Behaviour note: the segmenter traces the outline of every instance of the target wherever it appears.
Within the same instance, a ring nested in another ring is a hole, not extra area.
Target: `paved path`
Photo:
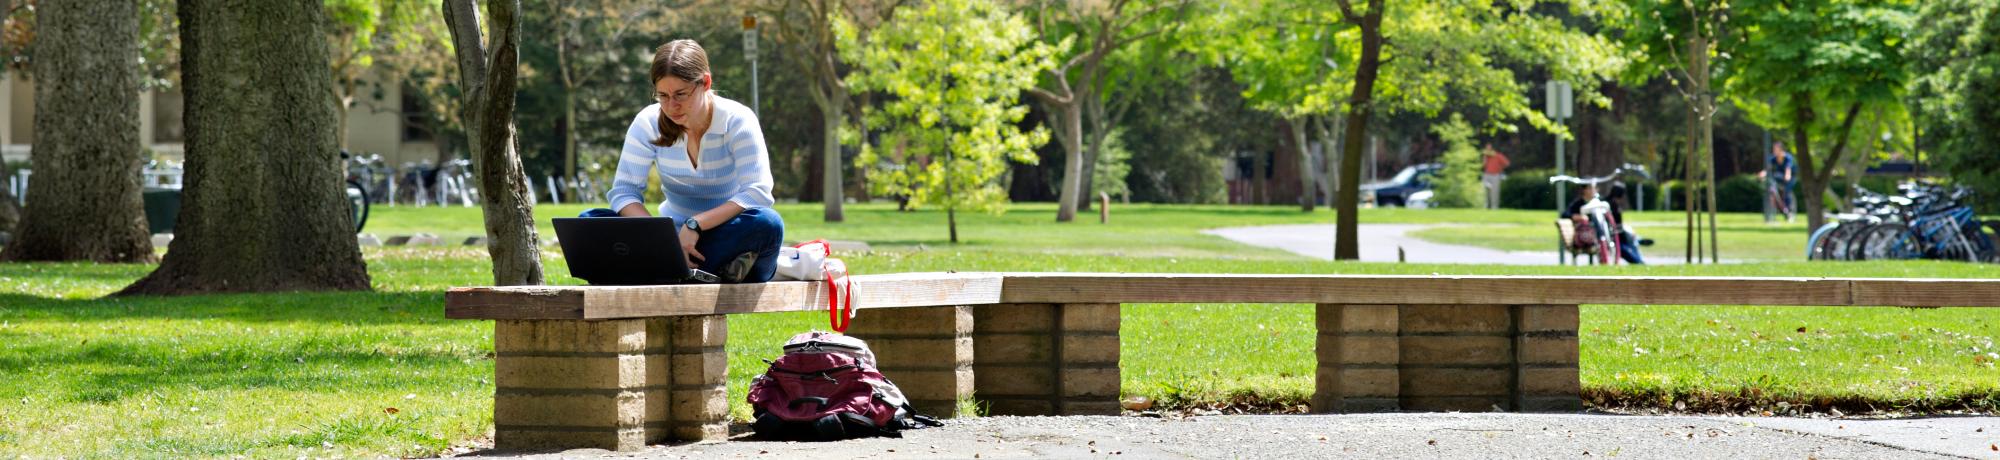
[[[1359,224],[1357,230],[1361,262],[1397,262],[1399,247],[1403,252],[1403,260],[1412,263],[1445,263],[1535,265],[1553,265],[1559,262],[1555,249],[1554,229],[1550,230],[1549,249],[1545,251],[1505,251],[1473,246],[1434,243],[1410,235],[1420,230],[1448,225],[1426,224]],[[1294,253],[1326,260],[1332,260],[1335,226],[1330,224],[1294,224],[1213,229],[1202,232],[1250,245],[1280,249]],[[1648,263],[1679,264],[1682,260],[1649,256]],[[1578,263],[1588,263],[1581,258]]]
[[[1131,417],[992,417],[947,421],[947,427],[907,432],[905,438],[852,440],[828,443],[767,442],[740,437],[731,442],[649,447],[639,453],[586,450],[522,455],[502,452],[472,452],[471,456],[546,458],[978,458],[982,459],[1055,458],[1615,458],[1664,459],[1707,458],[1893,458],[1897,459],[2000,458],[2000,418],[1941,418],[1898,420],[1857,420],[1556,414],[1432,414],[1403,414],[1215,416],[1174,419]]]

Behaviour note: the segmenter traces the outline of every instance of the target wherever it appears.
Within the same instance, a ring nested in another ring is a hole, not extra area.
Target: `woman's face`
[[[695,113],[706,108],[707,100],[704,95],[709,84],[709,77],[705,74],[700,80],[692,82],[675,77],[663,78],[655,82],[656,97],[667,117],[675,123],[684,126],[688,124],[689,114]]]

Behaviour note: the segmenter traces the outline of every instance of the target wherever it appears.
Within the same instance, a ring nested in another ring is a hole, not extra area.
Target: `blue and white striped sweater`
[[[712,119],[708,132],[702,136],[699,170],[688,162],[686,138],[666,147],[658,147],[650,142],[659,137],[660,104],[649,105],[636,116],[626,135],[613,185],[607,195],[611,210],[617,210],[642,201],[642,193],[650,175],[657,166],[666,200],[657,207],[657,214],[683,219],[719,206],[725,202],[735,202],[744,208],[769,207],[774,204],[769,156],[760,124],[751,110],[738,102],[714,95]]]

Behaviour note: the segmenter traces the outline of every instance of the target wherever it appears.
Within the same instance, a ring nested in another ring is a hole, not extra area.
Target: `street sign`
[[[1572,88],[1567,82],[1551,80],[1546,86],[1545,109],[1545,115],[1552,119],[1564,119],[1573,117],[1573,95]]]
[[[743,29],[742,34],[743,46],[746,57],[751,60],[756,60],[758,53],[756,23],[755,16],[749,15],[745,15],[742,20]]]

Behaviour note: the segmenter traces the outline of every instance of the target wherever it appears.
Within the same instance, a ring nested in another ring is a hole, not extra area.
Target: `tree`
[[[142,208],[137,170],[141,167],[138,110],[138,40],[139,12],[136,3],[118,2],[99,9],[79,2],[54,2],[40,7],[37,16],[39,38],[34,43],[34,53],[44,58],[35,66],[36,82],[35,151],[31,161],[37,174],[29,186],[28,200],[17,240],[0,252],[0,260],[80,260],[127,263],[156,261]]]
[[[869,124],[888,128],[878,144],[865,145],[860,161],[867,165],[886,160],[892,165],[876,170],[873,182],[881,192],[907,196],[911,206],[940,205],[946,207],[952,243],[958,242],[954,212],[960,208],[999,212],[1007,196],[995,180],[1008,169],[1004,161],[1035,162],[1032,150],[1048,140],[1044,128],[1023,133],[1016,125],[1028,112],[1017,100],[1020,93],[1034,84],[1034,76],[1052,66],[1049,58],[1055,50],[1046,44],[1034,42],[1025,20],[992,4],[974,0],[943,0],[908,8],[875,33],[867,44],[858,44],[854,29],[843,22],[835,23],[843,59],[855,63],[856,71],[848,77],[848,85],[858,91],[882,91],[893,97],[878,109],[868,109]]]
[[[1235,13],[1216,15],[1222,22],[1212,28],[1229,31],[1219,39],[1228,45],[1209,48],[1207,52],[1237,72],[1246,85],[1243,98],[1253,108],[1283,119],[1291,135],[1287,143],[1292,147],[1301,184],[1300,207],[1309,213],[1314,207],[1315,177],[1320,169],[1311,164],[1308,147],[1315,125],[1331,127],[1329,123],[1313,123],[1315,117],[1323,121],[1341,105],[1333,95],[1352,78],[1337,71],[1342,64],[1335,59],[1347,59],[1334,35],[1343,27],[1332,4],[1324,2],[1254,1]],[[1329,141],[1332,134],[1328,128],[1318,136]]]
[[[1922,134],[1922,146],[1934,163],[1933,170],[1948,173],[1959,183],[1981,192],[1980,205],[1986,212],[2000,207],[2000,156],[1994,153],[2000,151],[2000,5],[1984,0],[1934,0],[1923,3],[1916,23],[1927,26],[1914,29],[1910,58],[1914,79],[1908,84],[1917,122]]]
[[[495,0],[490,5],[491,18],[483,41],[480,30],[482,19],[473,0],[446,0],[444,15],[455,46],[463,91],[462,114],[474,152],[474,165],[480,176],[482,205],[489,250],[496,285],[534,285],[544,283],[539,244],[532,212],[533,201],[528,195],[525,175],[517,151],[513,121],[516,90],[518,86],[518,46],[521,26],[516,20],[521,0]]]
[[[1733,101],[1761,125],[1789,127],[1798,166],[1799,203],[1808,220],[1808,232],[1825,224],[1824,201],[1820,200],[1850,143],[1850,135],[1860,112],[1875,107],[1901,111],[1902,93],[1911,76],[1902,51],[1916,20],[1908,2],[1892,0],[1738,0],[1734,20],[1744,29],[1726,85]],[[1816,147],[1828,147],[1824,154],[1814,154]]]
[[[1489,115],[1486,129],[1513,130],[1512,120],[1523,120],[1537,128],[1567,136],[1567,132],[1527,104],[1527,87],[1500,64],[1509,62],[1548,68],[1553,77],[1577,84],[1580,99],[1601,105],[1606,101],[1594,92],[1598,82],[1618,66],[1613,48],[1605,38],[1581,33],[1552,17],[1536,13],[1530,6],[1507,3],[1460,3],[1436,1],[1400,1],[1385,7],[1383,0],[1371,0],[1357,8],[1355,0],[1337,0],[1337,19],[1321,40],[1338,40],[1332,61],[1338,68],[1354,70],[1351,76],[1330,86],[1347,88],[1345,124],[1337,183],[1356,184],[1359,180],[1362,148],[1372,116],[1406,112],[1435,115],[1452,102],[1485,108]],[[1336,260],[1358,259],[1357,229],[1358,187],[1342,186],[1336,199]]]
[[[1053,130],[1065,151],[1064,171],[1059,197],[1058,222],[1071,222],[1079,206],[1080,193],[1092,190],[1087,184],[1103,139],[1111,133],[1110,122],[1118,118],[1118,114],[1106,112],[1104,105],[1105,59],[1125,46],[1160,35],[1178,23],[1172,19],[1190,5],[1188,1],[1154,1],[1110,0],[1108,4],[1089,2],[1064,2],[1042,1],[1035,4],[1037,30],[1057,51],[1069,56],[1062,64],[1048,68],[1047,88],[1035,87],[1028,91],[1053,113],[1057,124]],[[1093,127],[1086,142],[1083,124],[1086,115],[1090,115]]]
[[[893,16],[903,1],[825,0],[782,0],[780,5],[764,8],[765,13],[774,17],[782,51],[812,83],[807,92],[821,116],[821,161],[823,220],[827,222],[844,222],[844,197],[841,128],[850,118],[859,124],[864,117],[848,115],[859,112],[845,78],[848,66],[844,65],[834,27],[836,22],[843,22],[853,29],[855,43],[866,43],[870,32]],[[865,126],[853,130],[857,133],[867,133]]]
[[[329,65],[336,81],[330,94],[337,100],[339,148],[347,149],[349,112],[356,102],[357,91],[362,90],[361,84],[371,71],[381,70],[374,65],[379,56],[410,53],[421,44],[418,25],[437,21],[436,10],[428,9],[419,0],[324,0],[323,6],[332,21],[327,37],[332,55]]]
[[[562,89],[562,140],[561,175],[573,180],[577,175],[580,122],[578,114],[579,98],[587,97],[583,89],[594,85],[602,77],[612,72],[630,72],[625,66],[625,59],[636,55],[624,52],[623,42],[628,33],[637,30],[648,31],[661,29],[666,17],[659,2],[646,0],[546,0],[543,5],[547,9],[556,57],[556,77]],[[610,72],[601,71],[603,67],[618,67]]]
[[[181,211],[169,252],[156,270],[121,291],[118,295],[311,290],[367,290],[370,280],[353,233],[354,222],[342,189],[336,138],[336,110],[331,95],[327,44],[321,29],[328,22],[320,5],[300,2],[242,4],[238,2],[183,0],[177,10],[183,44],[181,76],[186,96],[186,178]]]
[[[1716,70],[1711,61],[1731,56],[1730,50],[1742,40],[1728,40],[1730,10],[1727,1],[1673,2],[1631,1],[1629,13],[1615,21],[1623,27],[1625,46],[1639,52],[1626,78],[1642,81],[1656,75],[1665,75],[1685,102],[1688,138],[1684,167],[1683,202],[1693,204],[1686,207],[1686,262],[1693,263],[1705,257],[1713,263],[1719,258],[1719,240],[1716,225],[1717,206],[1715,177],[1714,126],[1718,113],[1713,82]],[[1703,254],[1700,229],[1704,224],[1696,214],[1705,208],[1707,214],[1708,252]]]

